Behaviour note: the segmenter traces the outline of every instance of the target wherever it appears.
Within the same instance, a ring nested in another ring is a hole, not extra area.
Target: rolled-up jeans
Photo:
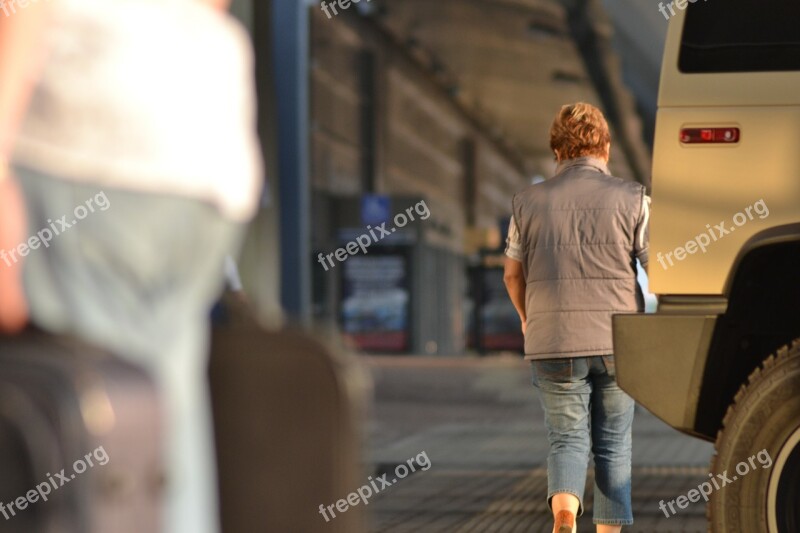
[[[579,514],[583,513],[583,500],[590,451],[594,454],[595,472],[593,518],[594,524],[629,525],[633,523],[631,503],[631,477],[632,425],[635,403],[616,383],[613,356],[587,357],[532,361],[533,383],[539,390],[544,413],[550,447],[548,458],[548,504],[556,493],[574,494],[580,502]]]
[[[167,427],[165,447],[167,472],[167,485],[164,532],[216,533],[219,529],[209,394],[207,382],[208,318],[212,303],[222,291],[224,257],[237,251],[243,231],[242,225],[226,219],[211,205],[195,199],[118,189],[102,183],[75,183],[25,168],[14,169],[24,192],[28,221],[28,235],[50,238],[45,246],[41,243],[24,258],[23,276],[32,322],[47,331],[72,335],[103,348],[144,368],[154,377],[164,400]]]

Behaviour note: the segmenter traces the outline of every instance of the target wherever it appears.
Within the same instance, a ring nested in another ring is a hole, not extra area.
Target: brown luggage
[[[366,475],[361,468],[362,444],[360,435],[367,379],[354,357],[341,348],[333,336],[325,342],[299,331],[284,330],[270,331],[256,324],[242,308],[231,310],[228,299],[228,320],[215,328],[212,336],[211,383],[221,497],[221,516],[224,533],[292,533],[327,532],[358,533],[366,531],[365,505],[354,506],[328,521],[319,513],[319,505],[331,505],[366,483]]]

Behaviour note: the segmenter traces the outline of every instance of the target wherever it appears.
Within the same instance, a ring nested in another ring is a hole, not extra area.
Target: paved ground
[[[378,477],[385,472],[389,481],[395,480],[395,466],[425,451],[420,461],[424,467],[429,459],[430,468],[412,474],[380,492],[369,504],[371,531],[396,533],[461,532],[549,532],[552,524],[545,501],[547,444],[541,408],[529,378],[529,367],[516,357],[467,358],[373,357],[367,359],[375,381],[375,402],[370,429],[369,455]],[[636,524],[625,532],[661,533],[706,532],[704,504],[697,503],[667,519],[658,506],[659,500],[671,500],[693,488],[707,478],[712,445],[679,434],[638,408],[634,424],[633,501]],[[591,521],[591,473],[587,483],[586,512],[578,524],[580,531],[594,531]]]

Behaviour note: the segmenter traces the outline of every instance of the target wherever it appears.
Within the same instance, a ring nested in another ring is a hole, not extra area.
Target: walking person
[[[13,16],[0,17],[0,247],[11,250],[41,228],[54,228],[61,216],[63,232],[0,272],[0,331],[17,331],[28,321],[48,333],[72,335],[136,364],[153,376],[166,410],[164,452],[166,468],[164,532],[214,533],[219,531],[210,403],[207,381],[208,312],[223,288],[223,266],[226,256],[237,254],[246,224],[256,212],[262,178],[257,134],[251,41],[245,30],[225,13],[228,0],[61,0],[18,4]],[[102,196],[106,210],[70,224],[67,217],[84,200]]]
[[[515,195],[512,202],[513,215],[508,234],[504,280],[509,294],[520,316],[525,337],[525,358],[531,361],[534,386],[539,389],[550,446],[548,458],[548,502],[554,517],[554,533],[576,532],[576,517],[583,513],[583,498],[590,451],[595,456],[594,519],[598,533],[614,533],[633,523],[631,504],[631,431],[635,402],[616,384],[613,352],[611,315],[644,310],[643,296],[636,280],[636,259],[647,268],[649,200],[642,185],[610,176],[608,166],[611,133],[601,111],[585,102],[562,106],[551,127],[550,144],[558,163],[554,176]]]

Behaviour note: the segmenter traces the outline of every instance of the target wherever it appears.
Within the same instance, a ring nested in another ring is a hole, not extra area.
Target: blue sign
[[[361,199],[361,220],[363,225],[371,225],[375,226],[391,220],[391,201],[388,195],[363,195]]]

